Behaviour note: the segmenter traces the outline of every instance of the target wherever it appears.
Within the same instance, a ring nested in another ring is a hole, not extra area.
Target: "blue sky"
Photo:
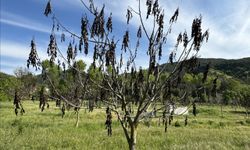
[[[167,56],[172,49],[175,43],[176,35],[186,30],[189,32],[193,18],[202,14],[203,18],[203,29],[209,28],[210,32],[210,38],[208,43],[204,44],[200,52],[200,57],[211,58],[224,58],[233,59],[245,57],[250,57],[250,0],[160,0],[160,3],[165,11],[166,24],[176,8],[180,7],[180,13],[178,21],[174,26],[168,41],[167,47],[164,49],[162,62],[167,61]],[[39,55],[42,59],[46,58],[46,51],[49,39],[52,23],[51,19],[44,16],[43,14],[47,1],[48,0],[1,0],[1,14],[0,18],[1,32],[1,41],[0,45],[1,51],[1,62],[0,71],[6,73],[13,74],[14,69],[18,67],[25,67],[30,49],[30,42],[33,37],[35,37],[36,42]],[[118,39],[122,38],[124,32],[128,27],[131,32],[135,31],[139,24],[138,18],[134,17],[131,22],[131,26],[127,27],[125,17],[128,6],[133,7],[136,11],[137,7],[137,0],[94,0],[100,8],[104,2],[106,9],[106,14],[113,13],[114,34]],[[85,10],[79,0],[52,0],[52,6],[57,16],[66,27],[77,33],[80,31],[80,17],[85,14]],[[140,66],[147,67],[145,62],[146,56],[145,48],[143,45],[139,52],[137,63]],[[81,58],[89,65],[91,62],[91,58],[82,56]],[[69,40],[64,44],[60,44],[60,49],[65,50]],[[151,24],[149,20],[145,27],[150,28]],[[134,41],[133,37],[131,40]]]

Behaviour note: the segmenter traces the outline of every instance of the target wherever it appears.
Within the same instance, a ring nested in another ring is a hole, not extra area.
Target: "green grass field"
[[[70,149],[93,150],[105,149],[109,150],[118,149],[129,149],[124,135],[122,129],[115,116],[113,116],[113,137],[108,137],[104,126],[105,118],[105,111],[100,109],[95,109],[94,112],[88,113],[83,109],[80,113],[80,120],[79,127],[75,129],[75,118],[76,116],[73,111],[67,112],[64,119],[61,118],[61,113],[59,109],[55,107],[55,103],[50,104],[51,107],[42,112],[38,109],[38,102],[35,103],[27,101],[23,103],[26,113],[22,116],[15,116],[12,104],[12,102],[0,102],[0,150],[17,149],[39,149],[43,150],[50,149]],[[138,131],[137,148],[138,150],[179,149],[202,150],[211,149],[224,150],[233,149],[250,149],[250,120],[245,118],[244,109],[240,108],[235,109],[230,106],[224,107],[223,116],[221,118],[220,106],[205,106],[197,105],[198,113],[197,117],[189,116],[189,122],[187,126],[184,126],[184,118],[182,117],[174,118],[174,122],[178,120],[181,125],[180,127],[170,126],[167,133],[164,132],[164,125],[159,125],[157,120],[153,120],[150,127],[148,127],[142,123],[139,127]]]

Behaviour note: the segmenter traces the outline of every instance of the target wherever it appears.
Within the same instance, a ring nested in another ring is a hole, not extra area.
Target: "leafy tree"
[[[8,75],[3,73],[0,73],[0,86],[1,84],[0,89],[0,101],[7,101],[7,100],[11,101],[12,100],[14,96],[15,90],[14,90],[16,86],[18,83],[17,79],[13,76]]]
[[[246,112],[246,116],[248,117],[248,113],[250,109],[250,86],[246,86],[242,87],[241,93],[240,104],[240,105],[245,108]]]

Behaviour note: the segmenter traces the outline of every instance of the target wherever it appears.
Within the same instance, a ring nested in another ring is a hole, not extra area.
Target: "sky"
[[[164,46],[162,63],[167,62],[167,57],[173,48],[178,34],[185,31],[190,32],[193,19],[201,14],[203,19],[202,28],[210,30],[210,35],[208,43],[204,43],[198,55],[203,58],[217,58],[236,59],[250,56],[250,0],[158,0],[164,10],[165,14],[165,25],[168,26],[168,21],[178,6],[180,13],[177,23],[173,26],[171,35],[169,36],[166,48]],[[36,42],[39,58],[44,59],[48,58],[46,53],[49,42],[49,36],[51,32],[52,22],[51,18],[43,15],[46,4],[49,0],[1,0],[0,28],[0,52],[1,56],[0,63],[0,71],[5,73],[12,74],[17,67],[26,67],[26,63],[30,50],[30,41],[34,38]],[[93,0],[100,9],[104,3],[107,16],[111,11],[113,15],[113,20],[114,36],[121,41],[124,33],[128,28],[132,33],[136,31],[139,25],[139,19],[134,15],[129,26],[126,25],[126,11],[129,6],[136,10],[138,7],[138,0]],[[79,0],[51,0],[52,8],[56,15],[67,28],[76,33],[80,33],[80,20],[83,15],[90,16]],[[145,61],[146,57],[146,44],[142,44],[138,52],[137,62],[138,66],[147,67]],[[64,43],[58,42],[59,48],[66,52],[67,44],[72,41],[71,37]],[[80,58],[89,65],[91,62],[91,54],[88,58],[82,54]],[[153,22],[149,19],[146,23],[146,28],[150,30]],[[142,12],[146,12],[146,7],[142,7]],[[135,41],[135,38],[131,37],[130,41]],[[143,5],[146,0],[142,0]],[[59,31],[58,35],[62,34]],[[83,0],[87,2],[88,0]]]

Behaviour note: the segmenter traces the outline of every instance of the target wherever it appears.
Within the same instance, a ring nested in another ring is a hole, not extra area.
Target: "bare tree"
[[[53,81],[47,75],[47,79],[54,89],[57,96],[67,104],[76,108],[77,114],[82,105],[82,101],[87,94],[91,95],[94,90],[99,90],[100,95],[98,99],[107,104],[110,110],[116,114],[123,130],[128,143],[131,150],[135,149],[137,137],[137,128],[141,121],[148,116],[146,112],[154,105],[158,102],[164,101],[164,104],[171,100],[171,93],[173,88],[180,88],[183,77],[187,71],[192,71],[197,65],[197,55],[203,42],[208,40],[209,35],[208,30],[202,32],[201,24],[203,20],[201,16],[193,20],[190,37],[186,31],[178,35],[176,44],[174,50],[170,53],[168,61],[173,67],[172,71],[167,75],[163,76],[165,70],[167,65],[160,65],[160,60],[168,38],[171,33],[172,26],[176,23],[179,15],[179,8],[177,8],[173,15],[169,20],[169,23],[165,23],[164,15],[164,10],[160,5],[157,0],[146,0],[144,5],[147,9],[145,13],[142,12],[142,0],[138,0],[138,9],[135,10],[128,6],[126,18],[128,27],[133,16],[138,16],[140,25],[135,36],[137,40],[134,47],[132,40],[130,31],[127,29],[121,39],[115,37],[113,33],[113,29],[112,12],[109,16],[105,16],[105,5],[100,9],[97,8],[92,0],[88,2],[80,0],[87,12],[85,16],[81,18],[81,35],[72,32],[63,25],[57,17],[51,6],[51,2],[49,0],[44,13],[47,16],[51,15],[54,24],[52,28],[52,33],[50,37],[50,43],[48,47],[48,53],[52,64],[55,61],[58,53],[62,61],[75,72],[75,83],[82,87],[84,93],[80,99],[77,95],[75,98],[63,96],[57,88],[53,85]],[[83,51],[88,56],[89,49],[93,50],[93,61],[92,65],[94,74],[96,73],[101,76],[100,81],[96,81],[91,74],[82,72],[74,65],[76,61],[75,58],[77,51]],[[77,45],[68,44],[67,57],[63,56],[62,52],[58,49],[56,41],[55,28],[59,31],[62,31],[61,41],[65,40],[65,33],[69,34],[73,40],[78,39],[79,41]],[[146,53],[148,58],[148,67],[145,71],[140,67],[136,65],[137,51],[141,49],[141,43],[143,40],[143,45],[147,45]],[[37,54],[34,41],[32,39],[31,50],[27,65],[32,65],[37,68],[41,65]],[[146,23],[152,24],[152,29],[148,30],[146,27]],[[154,114],[160,110],[164,110],[166,106],[161,107],[163,108],[154,109]],[[177,56],[178,50],[181,53]]]

